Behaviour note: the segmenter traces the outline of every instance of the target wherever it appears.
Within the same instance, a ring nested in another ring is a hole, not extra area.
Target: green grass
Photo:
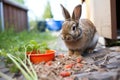
[[[14,33],[13,30],[10,30],[0,33],[0,49],[3,49],[8,50],[9,48],[18,47],[30,41],[30,40],[34,40],[38,42],[39,43],[44,42],[48,43],[56,38],[50,34],[52,33],[50,32],[44,32],[40,33],[39,31],[33,30],[35,31],[31,31],[27,32],[29,31],[25,31],[18,33]]]

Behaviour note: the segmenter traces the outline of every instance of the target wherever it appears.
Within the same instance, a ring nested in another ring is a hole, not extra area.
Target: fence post
[[[0,1],[0,31],[4,31],[4,14],[3,7],[3,3],[4,2]]]

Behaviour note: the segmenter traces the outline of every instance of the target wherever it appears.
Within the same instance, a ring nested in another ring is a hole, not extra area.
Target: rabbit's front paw
[[[68,51],[68,55],[71,56],[74,54],[74,51],[69,49]]]

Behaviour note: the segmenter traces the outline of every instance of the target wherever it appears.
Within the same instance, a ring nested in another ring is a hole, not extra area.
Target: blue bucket
[[[46,25],[48,29],[48,30],[53,31],[57,31],[61,30],[63,21],[61,20],[48,20],[46,21]]]

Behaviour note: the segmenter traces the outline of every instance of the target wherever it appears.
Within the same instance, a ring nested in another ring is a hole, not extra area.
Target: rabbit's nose
[[[70,40],[70,37],[68,36],[65,37],[66,40]]]
[[[64,40],[68,41],[72,40],[72,37],[69,35],[61,35],[61,38]]]
[[[65,40],[69,40],[67,41],[72,40],[72,37],[68,35],[65,37]]]

